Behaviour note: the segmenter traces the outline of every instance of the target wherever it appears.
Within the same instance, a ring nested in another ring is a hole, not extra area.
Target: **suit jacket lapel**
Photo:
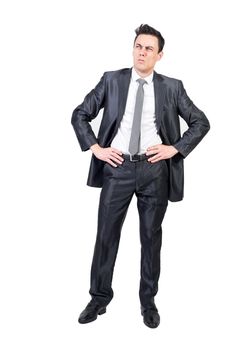
[[[159,133],[161,125],[162,117],[164,102],[165,98],[166,86],[163,82],[163,79],[158,73],[154,72],[153,81],[154,81],[154,85],[155,103],[155,107],[156,121],[156,125],[158,133]]]
[[[124,70],[118,79],[119,96],[118,97],[118,114],[116,122],[115,130],[113,134],[112,141],[116,134],[120,123],[124,114],[127,100],[128,95],[128,91],[131,77],[132,69],[128,69]]]
[[[119,79],[119,86],[120,90],[119,95],[119,113],[120,117],[122,117],[125,111],[126,103],[127,101],[128,91],[130,83],[132,69],[128,69],[128,70],[124,72],[125,73],[121,75]]]

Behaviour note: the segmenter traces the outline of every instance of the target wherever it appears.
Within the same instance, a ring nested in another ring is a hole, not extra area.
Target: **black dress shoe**
[[[100,315],[104,314],[106,312],[106,308],[105,306],[101,306],[97,303],[92,300],[91,300],[83,311],[80,315],[78,321],[79,323],[83,324],[91,322],[97,319],[97,316]]]
[[[160,317],[158,312],[157,309],[143,309],[142,308],[141,313],[143,317],[143,321],[145,325],[151,328],[157,328],[160,323]]]

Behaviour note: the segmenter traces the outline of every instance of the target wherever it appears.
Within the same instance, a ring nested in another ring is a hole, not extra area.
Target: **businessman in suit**
[[[187,94],[181,81],[154,72],[154,66],[163,56],[164,40],[160,32],[146,24],[137,28],[133,49],[133,67],[104,73],[100,81],[73,112],[72,123],[82,151],[91,150],[92,156],[87,184],[96,187],[102,187],[99,205],[97,234],[91,270],[90,301],[79,317],[79,323],[86,323],[96,320],[97,316],[106,312],[106,308],[113,297],[112,278],[120,237],[121,230],[129,205],[134,194],[136,195],[140,222],[141,260],[141,275],[139,293],[143,322],[147,327],[156,328],[161,321],[154,299],[157,292],[160,269],[160,253],[162,237],[162,223],[169,200],[173,202],[182,200],[184,179],[183,160],[197,145],[209,130],[209,123],[204,113],[196,107]],[[103,115],[97,138],[92,129],[90,123],[98,114],[103,108]],[[180,131],[179,115],[184,119],[189,127],[181,137]]]

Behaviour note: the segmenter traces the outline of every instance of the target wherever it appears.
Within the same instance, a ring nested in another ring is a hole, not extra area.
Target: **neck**
[[[138,75],[142,78],[144,78],[150,75],[153,71],[153,69],[149,71],[145,72],[140,71],[134,67],[134,68]]]

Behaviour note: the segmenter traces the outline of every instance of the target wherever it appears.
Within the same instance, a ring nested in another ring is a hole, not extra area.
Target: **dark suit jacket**
[[[167,161],[169,172],[169,201],[181,201],[183,197],[184,178],[183,160],[195,147],[202,139],[209,130],[209,122],[203,112],[196,107],[187,95],[185,90],[181,81],[154,72],[153,80],[154,84],[156,121],[157,130],[164,144],[168,145],[172,145],[180,152],[176,155]],[[100,81],[97,85],[85,98],[83,102],[73,111],[72,118],[72,123],[82,150],[86,152],[93,144],[97,143],[103,147],[109,147],[117,131],[124,113],[127,98],[131,75],[131,69],[122,69],[117,71],[109,72],[104,73]],[[93,155],[91,161],[87,184],[94,187],[102,187],[103,183],[103,170],[104,162],[98,159]],[[97,138],[90,125],[91,120],[94,119],[102,108],[104,108],[102,119]],[[181,138],[180,130],[179,115],[185,120],[188,126],[188,129]]]

